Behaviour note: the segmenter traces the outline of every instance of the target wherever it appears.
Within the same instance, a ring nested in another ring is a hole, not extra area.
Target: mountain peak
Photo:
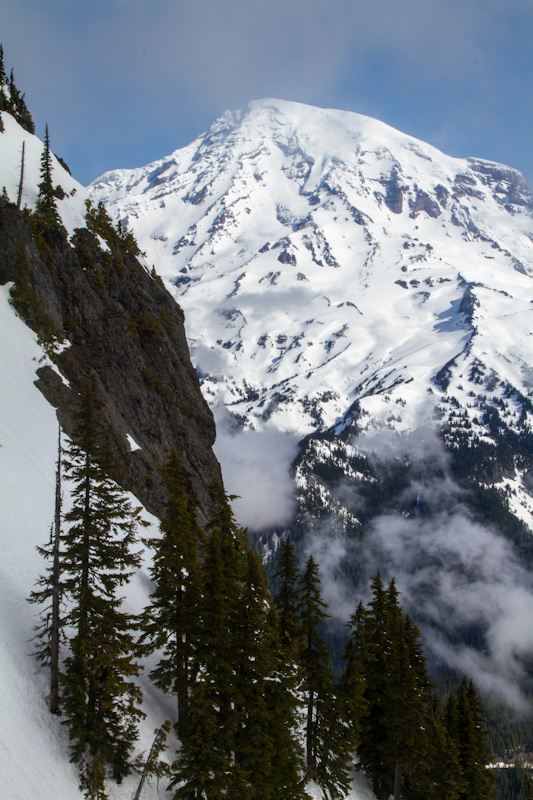
[[[245,111],[225,112],[204,135],[188,146],[141,169],[108,173],[93,184],[92,193],[129,225],[187,313],[190,346],[208,399],[221,399],[254,428],[272,425],[302,435],[334,425],[356,401],[376,407],[377,399],[407,399],[412,410],[428,391],[438,392],[437,375],[473,358],[477,345],[502,367],[507,355],[493,336],[503,317],[524,304],[533,274],[531,193],[517,171],[479,159],[455,159],[376,120],[350,112],[317,108],[284,100],[266,99],[251,102]],[[512,349],[525,368],[529,351],[524,337],[524,349]],[[524,394],[528,390],[517,372],[512,381]],[[528,315],[514,316],[518,334]],[[480,305],[464,299],[466,290]]]

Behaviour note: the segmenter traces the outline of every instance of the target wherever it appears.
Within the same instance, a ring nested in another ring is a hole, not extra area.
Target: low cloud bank
[[[527,664],[533,656],[533,629],[530,623],[533,613],[533,597],[531,576],[521,565],[512,546],[496,531],[481,525],[472,519],[466,508],[456,507],[448,513],[443,512],[432,518],[408,519],[396,514],[376,518],[366,543],[364,556],[369,575],[379,565],[387,577],[395,576],[404,607],[421,619],[425,641],[430,651],[443,662],[473,677],[480,689],[493,694],[518,710],[525,704],[519,688],[527,683]],[[475,630],[483,634],[484,646],[481,651],[466,643],[452,643]]]
[[[290,472],[290,467],[298,451],[296,438],[277,431],[263,431],[243,430],[236,426],[234,417],[221,407],[214,410],[217,427],[217,437],[214,448],[215,453],[221,464],[226,490],[231,494],[238,495],[238,499],[234,501],[233,506],[238,522],[254,531],[258,531],[271,527],[281,526],[290,521],[296,508],[296,497],[294,480]]]
[[[519,711],[529,708],[522,691],[533,683],[533,583],[531,573],[521,564],[514,546],[496,529],[476,521],[467,506],[467,495],[453,480],[448,469],[448,455],[434,431],[425,427],[404,437],[389,431],[358,438],[354,443],[380,471],[400,461],[411,466],[412,481],[402,498],[412,500],[415,511],[410,517],[399,513],[383,513],[373,519],[362,540],[357,541],[335,533],[334,526],[322,523],[311,535],[307,550],[315,555],[320,564],[325,596],[333,616],[345,621],[360,599],[346,583],[343,566],[347,560],[358,568],[366,592],[376,570],[380,569],[385,581],[395,578],[403,607],[413,615],[422,631],[430,655],[437,660],[473,678],[479,689]],[[416,514],[418,501],[425,510]]]

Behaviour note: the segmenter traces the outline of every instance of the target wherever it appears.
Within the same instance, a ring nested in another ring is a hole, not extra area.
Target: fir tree
[[[6,83],[6,75],[4,61],[4,55],[3,46],[0,42],[0,90]]]
[[[305,797],[301,784],[299,749],[295,733],[297,718],[296,675],[292,665],[285,665],[285,652],[280,643],[277,620],[263,567],[258,556],[249,548],[246,532],[236,524],[228,499],[222,487],[217,484],[212,489],[214,512],[207,526],[208,537],[204,547],[201,568],[201,590],[198,609],[201,626],[195,644],[192,661],[194,680],[191,687],[187,720],[177,761],[177,768],[171,784],[176,790],[175,797],[216,800],[231,797],[247,800],[276,800],[280,797],[295,800]]]
[[[424,749],[423,731],[429,688],[424,659],[419,640],[420,634],[409,618],[403,619],[394,580],[386,590],[378,571],[372,584],[373,597],[364,615],[360,613],[358,622],[364,647],[362,653],[362,669],[365,683],[364,698],[366,705],[361,718],[361,732],[358,753],[362,767],[372,780],[375,792],[380,799],[394,793],[395,799],[400,797],[402,779],[417,770],[423,757]]]
[[[237,713],[237,727],[235,735],[235,762],[239,769],[240,778],[251,798],[259,800],[276,800],[280,797],[297,798],[302,796],[300,772],[299,750],[296,740],[296,674],[294,666],[284,664],[285,659],[278,632],[278,622],[272,608],[272,600],[263,566],[257,553],[248,548],[246,555],[246,568],[234,622],[235,684],[235,706]]]
[[[39,192],[36,209],[36,212],[45,227],[54,227],[64,231],[60,216],[57,207],[54,191],[52,176],[53,167],[48,128],[46,124],[44,143],[41,159],[41,167],[40,171],[41,181],[39,185]]]
[[[22,142],[21,159],[21,164],[20,171],[19,184],[17,196],[17,207],[20,211],[22,201],[22,197],[24,181],[24,175],[25,153],[25,141]]]
[[[157,777],[158,780],[162,777],[171,775],[170,765],[159,757],[164,749],[168,735],[171,729],[171,722],[167,719],[162,726],[154,731],[155,736],[148,756],[144,762],[139,757],[135,759],[138,769],[142,763],[141,777],[133,800],[140,800],[143,787],[146,780],[153,776]]]
[[[411,770],[407,776],[405,783],[406,795],[411,800],[458,800],[459,785],[461,772],[456,748],[445,727],[440,703],[436,691],[432,690],[427,705],[424,724],[423,748],[420,752],[419,762],[416,769]]]
[[[339,694],[342,717],[346,724],[351,741],[351,748],[355,751],[360,741],[362,719],[366,710],[364,666],[365,650],[365,610],[361,602],[351,617],[348,624],[351,630],[342,658],[346,665],[340,680]]]
[[[56,469],[55,509],[54,522],[51,528],[49,545],[45,547],[37,547],[38,552],[49,562],[49,568],[46,574],[38,579],[39,590],[33,590],[29,598],[32,603],[49,603],[41,613],[42,622],[37,631],[38,647],[35,654],[41,662],[50,667],[50,711],[55,714],[60,714],[59,681],[59,660],[63,623],[61,612],[63,593],[63,586],[61,580],[62,558],[61,546],[62,534],[61,526],[62,518],[62,463],[61,428],[59,428],[58,441],[58,456]]]
[[[71,482],[72,509],[64,516],[68,526],[63,535],[63,564],[64,586],[71,605],[67,621],[73,632],[69,654],[65,661],[63,681],[63,708],[71,742],[72,760],[79,764],[81,784],[88,798],[105,798],[106,765],[112,765],[114,776],[119,780],[127,773],[130,753],[137,736],[137,722],[142,714],[139,709],[141,692],[132,679],[140,670],[134,659],[133,618],[122,610],[118,591],[128,580],[140,561],[140,554],[132,550],[136,542],[136,528],[141,522],[138,509],[133,509],[122,491],[110,477],[113,462],[103,435],[102,417],[94,388],[88,378],[82,382],[75,420],[74,440],[66,451],[65,470]]]
[[[519,800],[533,800],[533,780],[529,772],[524,772],[522,780],[522,785]]]
[[[24,94],[21,95],[15,84],[13,70],[11,70],[8,86],[9,96],[5,109],[12,115],[21,126],[30,133],[35,133],[35,127],[30,113],[24,99]]]
[[[212,488],[214,511],[207,528],[209,535],[205,546],[201,579],[202,588],[199,609],[201,631],[194,654],[192,668],[195,679],[190,692],[186,730],[182,734],[182,746],[179,752],[171,787],[176,787],[175,797],[190,800],[218,800],[229,795],[246,798],[245,783],[234,760],[235,738],[238,725],[235,704],[235,654],[233,648],[234,621],[244,573],[245,534],[236,524],[229,502],[221,485],[215,483]]]
[[[386,661],[390,646],[386,623],[386,594],[379,570],[372,583],[372,599],[367,608],[364,615],[360,613],[356,618],[358,625],[356,634],[365,647],[360,654],[365,685],[364,699],[366,707],[360,723],[360,743],[358,749],[359,760],[362,768],[372,781],[374,790],[378,797],[383,796],[388,797],[393,788],[389,769],[385,769],[385,761],[382,744],[386,724],[384,707],[389,681]],[[387,783],[386,788],[381,784]]]
[[[461,776],[458,795],[459,800],[485,800],[492,795],[492,785],[493,777],[486,768],[487,756],[487,732],[483,718],[483,707],[472,681],[463,678],[455,693],[449,696],[446,707],[445,722],[447,730],[456,747],[460,768]]]
[[[298,570],[294,546],[289,536],[281,542],[276,559],[277,570],[274,576],[279,588],[275,598],[275,602],[278,613],[280,634],[283,642],[289,651],[295,652],[301,635],[301,629],[298,609],[299,601],[299,590],[300,574]]]
[[[350,754],[350,740],[346,733],[342,719],[337,710],[332,671],[328,649],[320,630],[327,616],[326,605],[321,598],[318,566],[311,555],[308,560],[302,577],[299,609],[303,636],[300,654],[300,661],[302,672],[302,689],[305,699],[305,733],[307,777],[316,781],[328,796],[335,797],[341,796],[348,786],[347,767]]]
[[[200,567],[198,557],[198,546],[202,533],[195,516],[195,505],[192,492],[185,479],[181,463],[176,450],[172,448],[164,465],[160,470],[166,493],[164,513],[160,523],[161,537],[148,542],[155,549],[151,572],[154,588],[148,605],[143,615],[143,641],[147,643],[148,653],[160,648],[163,654],[150,676],[158,688],[177,697],[179,713],[178,731],[184,736],[191,679],[191,655],[199,625],[198,610],[200,595]]]

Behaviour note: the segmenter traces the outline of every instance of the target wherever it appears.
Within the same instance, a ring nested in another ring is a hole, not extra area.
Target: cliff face
[[[156,467],[163,462],[170,446],[176,447],[197,499],[200,515],[205,517],[210,507],[208,484],[214,479],[221,480],[220,467],[211,449],[215,439],[214,419],[200,391],[198,378],[192,366],[185,336],[183,312],[156,277],[148,273],[133,254],[134,249],[110,230],[107,243],[92,230],[79,228],[70,242],[58,229],[40,230],[28,215],[19,212],[13,204],[0,200],[0,283],[14,281],[19,291],[24,291],[22,316],[45,339],[53,339],[48,349],[53,365],[37,368],[37,386],[57,410],[58,418],[66,433],[72,435],[72,414],[78,382],[86,375],[91,376],[100,399],[109,435],[118,459],[117,480],[155,514],[160,514],[164,497]],[[56,338],[65,340],[62,345],[53,345]]]

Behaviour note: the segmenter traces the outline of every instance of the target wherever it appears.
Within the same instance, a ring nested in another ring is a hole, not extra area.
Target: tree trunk
[[[61,516],[62,503],[61,482],[61,428],[59,428],[58,445],[58,456],[56,476],[55,512],[53,542],[52,594],[52,612],[50,646],[50,711],[55,714],[60,714],[59,693],[59,656],[60,634],[60,604],[61,598],[60,575],[61,571],[60,556]]]
[[[25,149],[25,141],[23,141],[22,146],[21,168],[20,173],[17,202],[17,207],[20,211],[21,206],[23,185],[24,177],[24,171]]]
[[[401,792],[401,785],[402,769],[401,765],[397,762],[395,766],[394,792],[394,800],[400,800]]]
[[[175,684],[176,692],[178,703],[178,722],[177,726],[180,739],[186,733],[187,727],[187,722],[189,703],[189,674],[188,658],[184,652],[179,660]]]
[[[147,759],[145,763],[138,787],[133,800],[140,800],[142,789],[147,776],[152,772],[155,760],[163,746],[169,729],[162,725],[157,731]]]
[[[311,689],[308,696],[307,713],[306,736],[306,759],[309,776],[313,777],[315,773],[316,763],[316,758],[314,742],[314,722],[313,718],[314,712],[314,693]]]

